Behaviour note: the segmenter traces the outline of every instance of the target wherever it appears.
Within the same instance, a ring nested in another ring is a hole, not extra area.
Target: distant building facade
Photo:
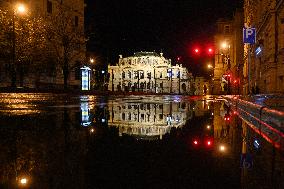
[[[164,93],[187,94],[190,92],[190,86],[191,74],[189,74],[188,70],[180,64],[173,66],[170,59],[165,58],[162,53],[160,55],[154,52],[137,52],[132,56],[123,58],[121,54],[117,65],[113,66],[108,66],[109,79],[108,86],[108,91],[118,91],[133,92],[137,91],[141,92],[158,93]]]
[[[244,71],[245,83],[245,92],[248,93],[249,91],[254,92],[256,91],[260,93],[284,93],[284,2],[276,0],[244,0],[244,7],[245,27],[255,27],[257,31],[256,40],[256,44],[251,46],[245,45],[244,49],[245,53],[244,59],[245,61]],[[250,89],[248,89],[248,80],[250,77]],[[249,51],[251,63],[249,67]]]
[[[192,81],[194,90],[193,94],[196,95],[208,95],[210,92],[210,86],[208,80],[207,80],[203,77],[195,77]]]
[[[242,72],[243,62],[243,45],[242,40],[243,18],[243,14],[242,10],[237,10],[234,15],[232,20],[219,19],[217,22],[217,31],[214,37],[215,49],[216,49],[215,60],[213,67],[214,71],[214,76],[211,82],[212,94],[236,94],[242,92],[242,84],[243,76]]]

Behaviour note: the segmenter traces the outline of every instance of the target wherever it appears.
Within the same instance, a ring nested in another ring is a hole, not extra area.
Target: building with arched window
[[[118,63],[114,66],[108,66],[109,80],[108,86],[108,90],[113,91],[138,92],[161,93],[165,93],[188,94],[190,91],[190,84],[191,76],[187,69],[178,64],[174,66],[171,64],[171,60],[163,57],[163,53],[158,54],[154,52],[137,52],[132,56],[123,58],[121,54]]]
[[[147,98],[134,97],[130,99],[124,99],[120,98],[116,99],[113,99],[108,102],[108,110],[109,114],[108,121],[108,126],[117,128],[120,136],[125,135],[133,136],[139,139],[162,139],[164,135],[170,132],[172,128],[180,128],[184,126],[187,120],[191,119],[193,115],[193,110],[190,104],[183,101],[181,97],[173,96],[174,100],[170,102],[166,102],[164,98],[160,96],[152,97],[145,97]]]

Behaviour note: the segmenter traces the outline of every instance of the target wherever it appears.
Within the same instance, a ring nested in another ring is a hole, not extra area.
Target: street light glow
[[[222,48],[224,49],[228,47],[227,43],[225,42],[224,41],[221,45]]]
[[[26,185],[28,181],[27,178],[23,178],[21,179],[20,180],[20,184],[25,185]]]
[[[94,63],[94,59],[92,57],[90,60],[91,63]]]
[[[210,69],[214,67],[210,64],[208,64],[208,68]]]
[[[22,14],[26,12],[26,8],[24,4],[18,4],[16,8],[17,12]]]
[[[225,151],[225,146],[224,145],[220,145],[219,149],[222,153],[223,152]]]

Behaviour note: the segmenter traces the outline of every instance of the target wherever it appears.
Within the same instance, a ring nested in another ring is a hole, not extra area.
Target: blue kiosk
[[[90,84],[91,76],[91,68],[86,66],[83,67],[79,69],[81,69],[81,90],[86,91],[86,90],[90,90],[91,86]]]

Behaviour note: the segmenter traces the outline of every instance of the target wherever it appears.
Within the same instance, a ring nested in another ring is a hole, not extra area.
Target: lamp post
[[[24,4],[18,4],[14,6],[16,7],[11,8],[13,9],[12,22],[12,65],[10,67],[10,73],[12,78],[12,84],[11,82],[12,87],[16,87],[16,72],[15,68],[16,52],[16,39],[15,24],[15,20],[16,14],[24,14],[26,12],[26,8]]]
[[[224,58],[226,62],[227,66],[226,72],[230,72],[231,67],[230,52],[230,45],[226,42],[228,41],[225,41],[221,43],[221,49],[225,50],[223,51],[225,52],[220,54],[224,57]],[[227,78],[227,94],[230,94],[231,93],[230,90],[231,85],[230,82],[231,77],[230,77],[230,73],[228,73],[229,75]]]

